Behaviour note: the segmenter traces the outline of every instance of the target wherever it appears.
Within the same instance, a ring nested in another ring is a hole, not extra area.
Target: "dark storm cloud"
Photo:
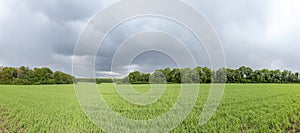
[[[204,0],[185,0],[192,6],[204,14],[215,28],[217,33],[220,37],[226,55],[227,67],[236,68],[242,65],[249,66],[258,69],[264,68],[279,69],[289,69],[295,71],[300,71],[300,62],[297,61],[300,54],[300,38],[299,40],[300,22],[300,2],[297,0],[268,0],[264,1],[258,0],[212,0],[208,1]],[[72,57],[77,39],[80,33],[91,18],[99,11],[116,1],[117,0],[91,0],[87,1],[79,0],[26,0],[22,1],[12,0],[6,1],[2,0],[0,3],[0,65],[13,66],[27,65],[32,67],[43,66],[48,66],[57,70],[61,70],[71,73]],[[202,44],[192,39],[191,35],[183,29],[178,28],[178,25],[166,22],[165,20],[153,19],[147,19],[141,20],[132,20],[115,30],[105,41],[98,54],[96,62],[97,73],[102,77],[115,76],[122,76],[122,73],[110,72],[111,66],[111,61],[114,53],[123,41],[133,33],[150,30],[162,30],[178,36],[182,36],[189,41],[189,47],[197,56],[197,64],[204,66],[209,66],[210,64]],[[133,62],[132,69],[150,72],[156,67],[163,67],[170,63],[168,58],[157,53],[146,53],[137,57]],[[78,55],[78,58],[85,60],[93,55]],[[124,70],[130,68],[127,66],[121,66]]]
[[[0,65],[15,66],[25,65],[34,67],[39,66],[49,66],[55,69],[62,70],[69,72],[71,67],[70,60],[74,50],[75,43],[80,32],[86,23],[97,11],[101,9],[101,2],[95,0],[89,1],[72,1],[50,0],[45,0],[41,1],[37,0],[29,1],[19,1],[13,0],[11,1],[1,1],[0,4],[0,55]]]
[[[188,30],[184,28],[180,25],[169,20],[161,18],[149,17],[142,17],[134,20],[123,23],[113,30],[103,43],[100,48],[98,55],[98,59],[96,60],[97,66],[97,71],[107,71],[111,70],[111,64],[114,57],[119,51],[123,44],[127,42],[128,40],[145,32],[161,32],[168,33],[183,42],[193,55],[195,56],[197,64],[201,65],[205,65],[209,64],[208,58],[204,48],[197,38]],[[143,51],[146,53],[140,53],[140,55],[135,55],[140,58],[133,59],[132,64],[133,65],[139,66],[138,71],[153,72],[155,68],[177,67],[166,58],[161,54],[157,54],[157,52],[153,52],[147,53],[149,51]],[[125,55],[123,59],[119,59],[120,66],[125,66],[120,62],[128,60],[126,54],[130,54],[142,45],[148,45],[157,46],[152,49],[158,50],[166,45],[172,52],[182,53],[181,48],[174,46],[170,45],[170,38],[162,38],[159,33],[154,33],[156,34],[155,39],[147,38],[140,39],[140,41],[136,40],[128,45],[131,45],[124,51]],[[188,67],[187,62],[185,67]],[[141,28],[134,28],[139,27]],[[131,35],[136,34],[133,36]]]
[[[26,4],[31,8],[32,12],[40,12],[46,16],[49,20],[57,24],[61,29],[52,30],[55,32],[50,34],[55,37],[50,39],[54,42],[54,52],[61,54],[67,55],[69,56],[73,54],[74,50],[74,44],[75,44],[80,32],[89,19],[93,16],[102,8],[102,4],[100,0],[90,0],[86,1],[78,0],[46,0],[40,1],[31,1]]]

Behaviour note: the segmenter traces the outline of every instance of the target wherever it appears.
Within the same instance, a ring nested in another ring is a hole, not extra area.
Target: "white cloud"
[[[108,71],[97,71],[95,72],[103,77],[111,77],[109,78],[115,77],[113,78],[119,77],[123,77],[125,76],[121,74],[116,72]]]
[[[275,40],[281,39],[285,39],[289,36],[295,32],[295,30],[299,31],[300,27],[299,25],[300,21],[300,1],[298,0],[274,0],[271,4],[271,5],[268,12],[269,12],[269,18],[267,28],[267,32],[266,32],[268,40],[274,41]]]
[[[70,64],[71,65],[73,60],[73,56],[71,55],[65,55],[59,54],[55,54],[54,53],[53,58],[56,62],[66,64]]]

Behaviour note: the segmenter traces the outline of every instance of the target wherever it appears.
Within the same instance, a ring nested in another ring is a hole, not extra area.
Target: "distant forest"
[[[49,68],[44,67],[42,68],[38,68],[30,69],[29,67],[21,66],[20,68],[8,67],[1,67],[0,65],[0,84],[20,85],[31,85],[50,84],[72,84],[73,82],[73,78],[71,75],[58,71],[54,72]]]
[[[197,67],[192,69],[190,68],[183,68],[181,69],[175,68],[171,70],[170,68],[156,70],[153,74],[148,73],[144,73],[137,71],[131,73],[126,77],[118,81],[118,83],[144,84],[146,84],[150,82],[155,83],[300,83],[299,73],[294,73],[290,71],[286,70],[281,71],[279,70],[268,70],[270,69],[254,70],[249,67],[243,66],[237,69],[222,68],[215,71],[207,67]]]
[[[270,69],[254,70],[249,67],[243,66],[237,69],[222,68],[217,70],[212,70],[208,67],[184,68],[176,68],[172,69],[168,68],[155,70],[155,72],[151,73],[144,73],[137,71],[129,73],[128,76],[122,79],[115,79],[116,82],[120,84],[129,84],[127,83],[136,84],[163,83],[175,84],[180,83],[300,83],[300,77],[299,73],[295,73],[291,71],[285,70],[282,71],[278,70],[268,70]],[[31,69],[23,66],[19,68],[9,67],[0,67],[0,84],[23,85],[29,85],[52,84],[72,84],[74,79],[75,82],[96,82],[97,84],[106,83],[113,83],[113,80],[108,78],[99,78],[95,79],[81,78],[75,78],[68,74],[58,71],[54,72],[49,68],[44,67]]]

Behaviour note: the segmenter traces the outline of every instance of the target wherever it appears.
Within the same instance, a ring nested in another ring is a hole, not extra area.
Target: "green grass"
[[[171,132],[300,132],[300,84],[294,84],[284,85],[278,84],[227,84],[223,98],[215,115],[203,126],[198,125],[199,116],[203,108],[209,93],[209,85],[200,85],[200,90],[198,99],[195,106],[189,116],[176,128]],[[98,132],[102,130],[89,121],[80,107],[75,94],[73,85],[26,86],[14,86],[0,85],[0,132]],[[177,99],[177,95],[180,89],[180,85],[168,85],[165,93],[157,102],[147,106],[140,106],[131,104],[120,97],[114,89],[112,84],[103,84],[98,86],[102,94],[108,105],[115,111],[128,118],[143,120],[156,117],[168,111],[173,105]],[[141,93],[149,91],[149,85],[134,85],[134,88]]]

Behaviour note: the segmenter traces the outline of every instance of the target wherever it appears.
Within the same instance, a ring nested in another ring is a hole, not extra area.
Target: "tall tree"
[[[184,68],[180,70],[181,74],[181,83],[193,83],[192,80],[193,82],[192,77],[192,72],[190,68]]]
[[[212,70],[207,67],[204,67],[202,70],[205,75],[204,79],[201,79],[205,82],[203,83],[212,83],[213,76],[212,78],[213,75]]]
[[[165,77],[167,82],[171,83],[171,69],[169,68],[165,68],[163,71],[163,73]]]
[[[181,76],[180,69],[176,68],[174,68],[170,73],[171,78],[171,82],[174,83],[181,83]]]

